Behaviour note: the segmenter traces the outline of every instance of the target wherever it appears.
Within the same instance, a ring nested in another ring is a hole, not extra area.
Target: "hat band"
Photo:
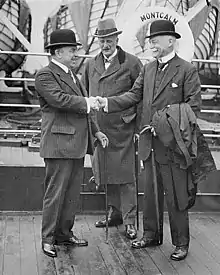
[[[112,28],[110,29],[98,30],[96,31],[96,35],[107,35],[118,31],[117,28]]]

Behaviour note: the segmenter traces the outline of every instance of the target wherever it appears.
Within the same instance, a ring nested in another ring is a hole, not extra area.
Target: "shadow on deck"
[[[109,241],[106,245],[105,238],[105,229],[94,228],[94,222],[101,216],[93,215],[77,215],[74,231],[76,235],[89,239],[89,247],[73,247],[57,246],[58,257],[54,259],[48,257],[43,254],[41,250],[41,241],[40,237],[41,221],[41,215],[31,216],[0,216],[0,275],[70,275],[75,274],[90,275],[105,275],[109,274],[113,275],[128,274],[136,275],[143,274],[148,275],[171,274],[176,275],[180,274],[185,275],[195,274],[202,275],[206,275],[211,274],[218,275],[220,271],[220,213],[190,213],[190,219],[191,241],[189,255],[184,261],[178,262],[170,261],[169,256],[173,249],[171,242],[167,215],[165,215],[164,234],[164,241],[163,245],[159,247],[137,250],[130,248],[130,241],[126,239],[123,234],[124,226],[109,228]],[[141,229],[138,236],[141,236],[142,230],[142,218],[140,223]]]

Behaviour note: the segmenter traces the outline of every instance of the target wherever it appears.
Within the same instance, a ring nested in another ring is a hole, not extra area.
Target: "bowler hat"
[[[53,31],[50,36],[50,43],[44,48],[47,49],[56,46],[74,46],[81,45],[80,43],[76,42],[76,39],[75,34],[72,30],[68,29],[58,29],[54,31]]]
[[[94,35],[95,37],[102,38],[114,35],[118,34],[117,35],[122,33],[122,31],[117,30],[115,22],[112,18],[106,18],[104,19],[100,19],[98,22],[98,26],[95,34]]]
[[[145,38],[151,38],[160,35],[172,35],[178,39],[182,36],[179,33],[175,32],[175,27],[173,23],[171,21],[167,20],[156,20],[152,22],[150,26],[150,34]]]

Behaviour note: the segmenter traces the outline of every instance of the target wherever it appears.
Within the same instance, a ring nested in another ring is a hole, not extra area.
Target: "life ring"
[[[133,54],[140,58],[144,58],[151,59],[152,55],[147,42],[146,36],[149,32],[149,28],[150,24],[155,20],[162,19],[170,20],[174,23],[176,32],[181,33],[181,38],[177,40],[177,44],[176,51],[179,56],[187,61],[191,61],[193,57],[194,53],[194,40],[192,32],[185,18],[173,10],[163,7],[156,6],[152,7],[144,7],[140,6],[134,13],[131,17],[126,20],[126,22],[123,22],[123,26],[118,26],[123,32],[120,36],[119,44],[124,50]]]

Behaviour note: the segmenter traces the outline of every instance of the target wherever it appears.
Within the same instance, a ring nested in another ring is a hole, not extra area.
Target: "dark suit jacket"
[[[164,76],[157,93],[156,97],[154,97],[154,86],[157,67],[157,62],[154,61],[145,65],[130,91],[120,96],[108,98],[108,112],[114,112],[128,108],[142,101],[143,101],[143,107],[141,123],[142,127],[150,124],[154,113],[168,105],[182,102],[186,102],[190,105],[194,112],[200,111],[201,98],[200,87],[200,80],[196,68],[190,63],[182,59],[176,55],[169,63]],[[139,149],[139,155],[141,160],[146,160],[149,156],[151,151],[152,141],[151,134],[144,134],[140,136]],[[160,150],[158,150],[159,154],[160,154]],[[158,157],[160,160],[160,155]]]
[[[94,135],[98,130],[98,126],[93,122],[87,112],[87,105],[84,97],[88,97],[86,90],[81,84],[76,76],[75,77],[77,82],[75,85],[71,76],[67,74],[58,66],[50,61],[49,65],[43,68],[37,73],[35,81],[36,90],[39,96],[40,105],[42,110],[42,118],[40,152],[41,157],[46,158],[80,158],[84,157],[86,153],[92,154],[92,131]]]

